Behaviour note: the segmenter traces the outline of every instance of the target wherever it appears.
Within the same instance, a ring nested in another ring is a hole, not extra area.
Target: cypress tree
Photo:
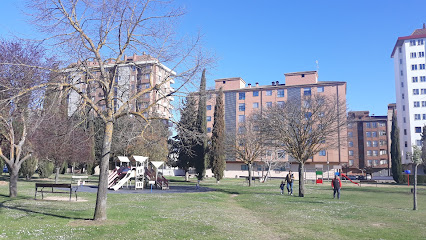
[[[188,172],[189,168],[193,166],[194,160],[194,155],[191,151],[193,148],[196,141],[194,139],[194,133],[197,129],[196,124],[196,116],[194,113],[197,111],[195,98],[189,95],[183,103],[183,106],[180,111],[180,115],[181,115],[179,123],[177,139],[179,142],[177,147],[178,149],[178,157],[177,166],[185,171],[185,180],[188,181]]]
[[[224,150],[225,132],[224,108],[223,99],[223,92],[221,87],[217,95],[214,113],[214,121],[212,134],[211,141],[211,150],[209,155],[213,173],[218,183],[223,177],[225,168],[225,148]]]
[[[194,164],[196,171],[198,180],[202,180],[205,176],[206,164],[206,148],[207,144],[206,129],[206,124],[207,126],[206,119],[206,81],[205,74],[206,70],[204,69],[202,73],[202,78],[201,78],[199,95],[198,102],[198,111],[196,125],[198,129],[197,131],[200,137],[200,139],[194,148],[194,153],[196,158]]]
[[[391,139],[391,165],[393,178],[397,183],[401,183],[403,178],[402,173],[401,154],[399,140],[399,129],[397,125],[397,118],[394,110],[393,112],[392,120]]]

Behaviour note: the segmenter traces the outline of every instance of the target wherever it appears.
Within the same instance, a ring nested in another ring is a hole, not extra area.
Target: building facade
[[[174,72],[162,64],[156,59],[148,55],[134,55],[132,56],[124,56],[124,61],[117,63],[111,62],[106,65],[106,71],[117,71],[113,75],[115,79],[114,94],[114,112],[124,105],[126,105],[126,111],[137,111],[148,108],[149,110],[143,115],[153,115],[161,117],[165,119],[171,119],[173,106],[172,107],[173,96],[164,97],[175,89],[170,85],[174,83],[175,72]],[[100,74],[97,64],[93,62],[89,62],[84,67],[90,71],[90,74],[83,70],[81,63],[78,63],[73,67],[67,70],[69,79],[83,92],[87,92],[90,97],[101,109],[105,109],[104,94],[103,90],[97,83],[96,79]],[[70,92],[68,96],[68,113],[72,115],[81,105],[80,103],[81,99],[79,94],[75,92]],[[131,98],[141,91],[146,91],[141,96],[136,99],[129,101]]]
[[[241,78],[228,78],[215,80],[215,90],[222,88],[224,93],[225,113],[225,122],[226,132],[234,132],[238,131],[238,124],[243,121],[252,113],[259,110],[273,106],[275,104],[283,104],[291,98],[302,99],[304,96],[317,94],[327,96],[334,96],[342,102],[346,102],[346,82],[334,82],[318,81],[318,73],[314,71],[290,73],[285,74],[285,84],[277,82],[272,82],[271,85],[248,84]],[[346,142],[346,137],[347,133],[346,128],[342,128],[339,133],[339,147],[335,149],[324,150],[314,156],[306,165],[307,178],[315,178],[315,169],[321,165],[324,171],[328,169],[331,172],[348,162],[348,152]],[[271,171],[271,176],[285,176],[290,167],[296,173],[299,165],[293,160],[282,150],[277,149],[276,157],[285,164]],[[247,176],[247,166],[242,162],[237,159],[228,158],[225,173],[225,177],[230,177]],[[214,117],[214,108],[215,102],[214,91],[210,91],[207,98],[207,132],[211,132],[213,127]],[[273,157],[271,152],[269,157],[267,152],[254,166],[254,176],[262,176],[266,169],[262,163],[264,158]],[[341,106],[343,109],[347,106]]]
[[[422,129],[426,123],[426,60],[425,55],[426,27],[423,23],[423,28],[415,30],[411,35],[398,38],[391,55],[394,60],[397,117],[398,121],[398,125],[400,132],[400,145],[402,157],[402,164],[408,164],[412,162],[406,158],[406,152],[412,152],[412,145],[422,146],[421,137]]]
[[[353,111],[348,113],[348,164],[343,167],[343,171],[356,175],[368,172],[374,175],[386,176],[390,176],[390,169],[391,165],[389,149],[390,135],[389,133],[388,116],[370,116],[368,111]]]

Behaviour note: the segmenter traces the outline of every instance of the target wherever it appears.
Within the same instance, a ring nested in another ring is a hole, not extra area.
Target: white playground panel
[[[133,156],[133,157],[136,161],[136,166],[135,171],[136,169],[135,182],[135,189],[142,189],[144,188],[144,184],[145,166],[147,162],[148,158],[149,157],[137,156]]]

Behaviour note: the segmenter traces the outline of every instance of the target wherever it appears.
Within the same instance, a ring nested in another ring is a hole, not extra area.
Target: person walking
[[[286,179],[287,185],[287,190],[289,195],[293,195],[293,188],[294,176],[291,170],[289,170],[289,173],[287,175],[285,181]]]
[[[337,193],[337,198],[340,199],[340,195],[341,181],[339,177],[337,176],[339,175],[335,175],[334,179],[332,180],[331,184],[333,188],[334,193],[333,194],[333,198],[335,198],[336,197],[336,193]]]
[[[284,190],[284,185],[285,187],[284,181],[281,181],[280,187],[281,191],[281,196],[283,194]]]

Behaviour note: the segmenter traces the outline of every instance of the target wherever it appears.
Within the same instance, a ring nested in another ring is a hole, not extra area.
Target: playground
[[[116,191],[110,189],[108,196],[108,220],[101,223],[89,221],[93,214],[96,198],[96,192],[78,192],[79,201],[66,201],[34,200],[34,183],[41,180],[27,181],[19,180],[19,197],[15,199],[8,198],[8,185],[0,185],[0,221],[2,225],[0,232],[0,238],[9,239],[103,239],[111,238],[154,239],[329,239],[333,238],[348,239],[426,239],[426,230],[423,223],[426,218],[426,187],[420,185],[418,195],[418,211],[412,211],[412,195],[409,190],[411,186],[387,184],[365,184],[360,187],[348,181],[343,182],[341,200],[332,199],[332,191],[328,181],[321,184],[307,183],[304,198],[297,197],[298,181],[295,185],[296,196],[281,195],[279,187],[280,179],[274,179],[249,187],[240,179],[224,179],[218,184],[211,178],[204,180],[200,186],[208,191],[196,190],[196,179],[186,182],[180,177],[169,177],[170,189],[166,190],[154,189],[152,195],[149,189],[138,190],[122,188]],[[170,192],[174,186],[188,191]],[[64,182],[70,182],[71,176],[62,176]],[[95,189],[94,184],[89,184],[84,187]],[[1,176],[0,181],[6,181],[6,177]]]

